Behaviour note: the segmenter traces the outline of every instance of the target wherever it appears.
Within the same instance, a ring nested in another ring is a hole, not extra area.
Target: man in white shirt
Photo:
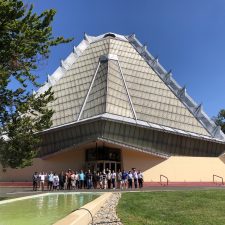
[[[46,174],[45,176],[44,172],[41,172],[39,175],[40,181],[40,185],[41,191],[44,191],[44,186]]]
[[[51,191],[53,187],[53,177],[54,175],[52,171],[48,174],[48,190]]]

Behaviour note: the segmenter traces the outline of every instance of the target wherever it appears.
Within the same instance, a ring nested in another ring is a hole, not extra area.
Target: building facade
[[[61,66],[48,78],[48,82],[37,91],[36,95],[43,93],[51,86],[56,100],[49,105],[55,112],[52,119],[53,123],[52,127],[40,133],[43,140],[39,150],[39,154],[32,167],[19,170],[9,170],[1,175],[1,180],[6,180],[9,176],[12,180],[29,179],[29,175],[36,170],[53,170],[57,172],[71,168],[75,170],[83,169],[102,170],[107,168],[112,170],[137,168],[143,171],[147,181],[157,181],[162,174],[166,176],[172,181],[210,181],[215,173],[219,175],[225,174],[225,168],[223,154],[225,150],[225,136],[220,129],[204,112],[201,105],[197,105],[187,92],[185,87],[181,87],[173,78],[171,72],[165,70],[156,58],[149,53],[146,47],[141,44],[134,35],[127,36],[111,33],[107,33],[96,37],[85,35],[83,40],[65,60],[61,62]]]

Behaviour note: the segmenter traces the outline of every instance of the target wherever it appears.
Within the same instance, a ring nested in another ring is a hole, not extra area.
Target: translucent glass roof
[[[145,122],[152,124],[163,126],[168,130],[175,129],[200,135],[216,137],[220,139],[224,139],[224,137],[216,126],[189,96],[186,92],[186,88],[181,88],[173,79],[170,73],[167,72],[151,54],[147,52],[146,47],[141,45],[134,36],[115,35],[101,35],[97,37],[93,37],[85,35],[85,39],[81,43],[69,56],[49,79],[48,84],[41,88],[38,92],[43,92],[51,85],[57,99],[49,105],[56,112],[53,116],[53,127],[63,126],[69,123],[85,120],[106,113]]]

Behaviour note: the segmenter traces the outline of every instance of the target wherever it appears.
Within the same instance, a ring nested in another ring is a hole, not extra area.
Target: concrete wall
[[[166,160],[143,153],[136,152],[127,150],[123,150],[123,161],[126,171],[134,167],[143,171],[144,173],[144,180],[150,182],[158,182],[160,179],[160,174],[164,175],[168,177],[169,181],[174,182],[212,182],[213,178],[213,174],[223,177],[225,180],[225,156],[220,158],[218,157],[193,157],[173,156]],[[219,178],[218,181],[222,181]]]
[[[122,151],[122,163],[125,169],[129,170],[134,167],[144,172],[144,180],[150,182],[158,182],[160,178],[160,174],[167,176],[170,182],[211,182],[213,178],[213,174],[223,177],[225,180],[225,156],[219,157],[189,157],[173,156],[168,159],[164,159],[140,152],[124,149]],[[31,177],[34,171],[52,171],[59,172],[62,170],[66,170],[70,168],[76,170],[80,169],[84,167],[85,157],[84,151],[80,150],[70,150],[45,159],[35,159],[32,167],[28,167],[23,169],[7,169],[7,172],[2,172],[2,168],[0,168],[0,181],[31,181]]]
[[[0,181],[31,181],[32,175],[35,171],[39,172],[42,171],[47,172],[51,171],[59,173],[61,170],[65,171],[69,169],[76,170],[83,168],[85,159],[85,156],[84,151],[80,150],[71,150],[69,151],[63,152],[59,154],[51,156],[51,157],[44,159],[37,158],[33,160],[33,165],[29,167],[27,167],[23,169],[9,169],[5,172],[2,171],[2,168],[0,168]]]

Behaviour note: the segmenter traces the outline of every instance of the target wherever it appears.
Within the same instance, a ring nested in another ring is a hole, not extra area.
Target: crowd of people
[[[101,172],[91,171],[89,170],[85,172],[81,170],[79,172],[69,169],[65,172],[63,171],[59,174],[52,172],[47,173],[43,172],[35,172],[32,177],[33,181],[33,191],[37,191],[38,189],[43,191],[47,188],[48,191],[59,190],[64,190],[87,189],[119,189],[123,190],[123,189],[141,188],[143,187],[143,173],[139,170],[138,172],[135,168],[131,168],[133,169],[129,171],[124,171],[126,170],[116,172],[113,170],[106,169]]]

